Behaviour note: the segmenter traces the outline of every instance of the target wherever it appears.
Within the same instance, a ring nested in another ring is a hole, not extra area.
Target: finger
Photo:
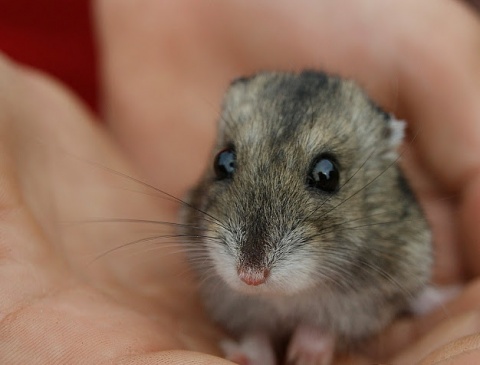
[[[0,56],[0,208],[0,253],[1,257],[0,266],[0,289],[3,294],[0,300],[0,319],[4,320],[9,314],[14,312],[23,306],[25,302],[30,302],[67,283],[69,279],[68,272],[61,278],[56,275],[57,271],[65,269],[65,263],[57,253],[54,247],[47,242],[43,228],[36,219],[27,202],[28,198],[25,192],[29,187],[26,181],[22,180],[20,168],[19,151],[28,149],[28,145],[17,133],[18,126],[22,124],[22,120],[18,118],[18,110],[25,108],[27,104],[17,105],[17,101],[23,102],[22,86],[24,81],[21,71],[7,60]]]
[[[477,364],[480,358],[480,334],[477,333],[472,335],[464,337],[450,343],[427,355],[419,364],[422,365],[448,365],[454,365]]]
[[[429,336],[433,333],[443,334],[447,337],[438,344],[445,343],[456,339],[480,329],[476,319],[477,313],[480,313],[480,282],[478,280],[467,285],[456,298],[444,304],[431,313],[427,315],[419,317],[411,317],[401,318],[396,321],[385,331],[380,334],[374,339],[368,343],[363,352],[373,358],[386,360],[406,349],[412,348]],[[436,339],[442,340],[436,335],[432,341],[428,343],[430,347],[424,351],[431,351]],[[468,317],[468,320],[463,320],[464,315]],[[459,327],[453,324],[459,321]]]
[[[480,216],[478,213],[480,210],[480,175],[478,176],[472,176],[471,180],[463,192],[461,200],[461,208],[459,209],[457,221],[458,221],[458,229],[460,233],[464,244],[460,247],[462,248],[463,260],[472,275],[478,276],[480,273],[480,265],[478,265],[478,257],[480,257]]]
[[[166,221],[174,221],[173,210],[166,204],[160,204],[142,190],[143,186],[118,176],[101,166],[131,174],[119,152],[102,129],[80,103],[65,90],[47,77],[4,61],[1,65],[2,87],[0,91],[3,117],[0,126],[0,136],[5,142],[0,146],[4,149],[1,179],[4,187],[3,197],[5,212],[1,223],[5,225],[5,251],[22,262],[21,269],[30,272],[29,276],[37,277],[43,272],[50,272],[57,281],[63,277],[57,272],[64,272],[66,267],[82,274],[100,286],[113,284],[139,288],[155,278],[152,271],[158,274],[158,264],[164,261],[160,267],[166,277],[186,272],[178,263],[177,256],[169,255],[167,250],[157,249],[156,263],[149,252],[141,252],[136,261],[125,255],[106,257],[99,265],[87,265],[96,257],[106,250],[118,246],[123,242],[145,236],[145,225],[132,230],[132,224],[88,225],[65,223],[98,218],[153,218]],[[171,285],[173,291],[185,290],[182,285],[175,288]],[[16,282],[12,281],[12,290],[17,290]],[[46,289],[39,286],[33,293]],[[13,215],[6,211],[23,213]],[[166,228],[159,234],[168,234]],[[25,281],[35,286],[35,281]]]
[[[402,157],[401,163],[404,171],[421,204],[431,228],[434,239],[434,263],[432,279],[433,282],[440,285],[448,285],[464,282],[466,275],[467,269],[463,259],[461,241],[457,219],[458,217],[458,199],[461,194],[452,192],[447,193],[438,185],[437,181],[426,173],[425,168],[419,159],[410,142],[407,141],[401,149]]]
[[[375,98],[391,109],[401,109],[414,120],[427,119],[428,132],[421,142],[432,139],[445,150],[445,135],[475,146],[475,138],[451,127],[449,132],[436,131],[439,121],[459,118],[469,123],[472,111],[461,111],[455,101],[462,100],[469,106],[475,97],[470,75],[474,74],[478,58],[475,49],[480,34],[476,18],[456,2],[439,1],[433,6],[426,2],[409,1],[390,3],[379,1],[354,2],[305,2],[293,5],[287,1],[252,5],[238,0],[210,7],[209,3],[182,1],[171,4],[142,0],[142,6],[132,6],[127,2],[100,1],[97,9],[104,64],[107,110],[109,119],[125,143],[141,161],[154,154],[166,171],[177,171],[184,163],[174,164],[168,157],[177,155],[186,161],[193,157],[184,151],[193,150],[204,159],[213,132],[212,128],[222,92],[232,77],[262,69],[291,69],[313,67],[353,77],[366,87]],[[448,184],[458,183],[465,171],[476,165],[475,157],[462,155],[466,160],[461,172],[445,172],[443,163],[434,164]],[[181,175],[191,179],[202,168],[190,163],[189,172]],[[169,186],[168,177],[152,172]],[[441,23],[443,32],[433,32]],[[268,13],[268,23],[262,18]],[[450,52],[453,43],[457,49]],[[391,18],[384,14],[397,14]],[[450,157],[448,151],[441,156]],[[439,112],[447,107],[447,113]]]
[[[480,331],[480,317],[478,312],[473,312],[458,316],[442,323],[431,332],[389,362],[395,364],[414,364],[427,357],[422,364],[432,364],[427,360],[433,358],[426,356],[436,350],[434,357],[438,358],[440,352],[447,356],[452,350],[452,346],[458,346],[459,339],[473,336]],[[478,348],[478,336],[475,342]],[[460,349],[456,348],[457,354],[460,352]]]

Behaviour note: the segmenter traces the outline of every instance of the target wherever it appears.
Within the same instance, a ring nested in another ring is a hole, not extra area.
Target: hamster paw
[[[287,364],[296,365],[330,365],[332,362],[335,345],[335,341],[333,336],[325,333],[318,328],[301,325],[295,331],[290,341],[287,353]]]
[[[239,343],[231,340],[223,340],[220,345],[225,355],[226,359],[240,365],[275,365],[276,361],[273,348],[269,338],[265,333],[253,332],[245,335]]]

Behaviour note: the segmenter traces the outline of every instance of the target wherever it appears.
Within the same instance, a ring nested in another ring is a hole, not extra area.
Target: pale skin
[[[425,207],[434,232],[436,253],[435,282],[444,284],[461,283],[465,286],[458,298],[440,310],[421,318],[399,320],[369,345],[364,354],[336,360],[338,364],[386,363],[401,364],[467,364],[480,362],[480,290],[478,257],[480,252],[480,21],[474,12],[453,1],[321,1],[248,3],[234,0],[226,2],[98,0],[95,7],[104,90],[103,106],[109,129],[99,126],[74,96],[50,80],[2,58],[0,62],[0,340],[0,364],[75,363],[156,364],[226,364],[215,346],[222,335],[202,312],[186,264],[174,254],[180,247],[164,242],[134,244],[99,257],[103,252],[157,232],[168,234],[168,228],[126,223],[79,223],[86,220],[104,218],[134,218],[176,222],[178,204],[151,196],[148,188],[116,174],[105,167],[141,178],[176,196],[182,196],[206,165],[221,94],[231,78],[260,69],[318,68],[356,78],[384,108],[407,120],[415,138],[404,158],[406,170]]]

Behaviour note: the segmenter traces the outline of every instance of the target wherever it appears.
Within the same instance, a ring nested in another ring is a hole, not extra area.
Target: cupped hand
[[[0,62],[0,257],[0,364],[100,364],[104,363],[127,364],[161,363],[184,364],[190,359],[200,364],[221,364],[226,362],[207,355],[177,352],[182,349],[215,354],[217,332],[205,319],[196,300],[188,272],[174,253],[180,248],[174,244],[158,246],[162,238],[149,245],[147,241],[137,256],[126,248],[124,252],[114,249],[150,234],[172,235],[171,226],[134,225],[118,222],[117,218],[147,218],[158,221],[175,221],[175,212],[171,203],[160,196],[154,196],[154,190],[114,173],[111,169],[133,177],[134,173],[127,165],[109,135],[79,103],[62,88],[39,74],[16,66],[1,57]]]
[[[400,320],[379,337],[362,356],[338,360],[344,363],[383,361],[400,364],[429,363],[449,358],[459,364],[469,357],[480,358],[478,304],[480,295],[475,258],[480,250],[480,138],[480,24],[474,13],[455,2],[322,1],[245,3],[240,1],[219,2],[98,0],[96,7],[99,47],[102,57],[105,115],[111,129],[105,132],[65,90],[39,75],[2,60],[0,64],[0,131],[2,150],[0,161],[0,208],[1,287],[0,362],[5,363],[196,363],[220,364],[226,361],[201,354],[216,354],[216,343],[221,335],[203,315],[186,265],[177,254],[181,249],[174,237],[141,241],[148,236],[174,234],[171,226],[117,220],[128,219],[176,222],[177,205],[154,190],[129,177],[138,178],[180,198],[206,164],[222,93],[231,78],[263,69],[285,69],[318,68],[357,79],[381,105],[408,120],[412,139],[404,156],[406,170],[425,207],[434,232],[436,253],[435,280],[440,283],[464,283],[464,289],[457,300],[425,318]]]

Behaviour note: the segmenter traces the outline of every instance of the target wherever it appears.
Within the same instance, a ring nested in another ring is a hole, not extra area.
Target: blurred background
[[[42,70],[58,78],[70,87],[96,111],[98,110],[97,63],[94,38],[94,27],[92,5],[94,0],[0,0],[0,50],[11,58],[20,62]]]

